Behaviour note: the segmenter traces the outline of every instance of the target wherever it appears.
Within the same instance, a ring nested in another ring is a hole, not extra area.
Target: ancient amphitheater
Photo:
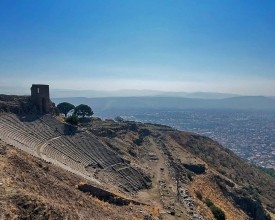
[[[0,141],[13,146],[36,157],[44,160],[45,165],[53,164],[81,177],[79,181],[70,186],[69,190],[76,189],[96,197],[105,202],[117,205],[129,205],[128,210],[133,211],[133,204],[137,206],[135,212],[151,220],[152,214],[158,219],[189,219],[193,220],[214,219],[213,215],[205,201],[210,198],[223,212],[228,220],[241,219],[269,219],[266,209],[274,216],[274,194],[270,193],[274,190],[274,179],[264,174],[209,138],[190,133],[178,131],[168,126],[126,121],[116,122],[112,120],[103,120],[94,118],[88,123],[76,127],[63,122],[55,113],[55,109],[49,98],[49,89],[47,85],[32,85],[32,96],[16,96],[0,95]],[[255,194],[261,199],[255,199],[250,194],[252,185],[257,189],[261,189],[261,193]],[[21,181],[26,184],[29,178],[14,178],[14,182]],[[21,176],[19,158],[14,168]],[[6,171],[7,180],[6,184],[7,188],[11,178]],[[2,157],[3,160],[12,160],[13,157],[11,153],[9,157]],[[38,176],[43,176],[47,182],[47,171]],[[35,184],[39,182],[39,178],[35,177]],[[247,189],[246,183],[252,184]],[[41,190],[45,186],[43,181]],[[31,172],[25,168],[26,173]],[[78,177],[67,172],[74,177]]]
[[[116,185],[126,191],[130,192],[139,190],[150,186],[150,180],[144,174],[130,166],[130,164],[125,161],[115,152],[107,146],[100,142],[97,137],[88,131],[84,131],[65,123],[59,121],[51,115],[47,114],[42,116],[34,115],[28,115],[20,116],[9,113],[0,113],[0,138],[6,142],[20,149],[54,164],[60,166],[65,169],[82,176],[96,183],[101,184],[95,177],[104,171],[104,176],[111,183]]]

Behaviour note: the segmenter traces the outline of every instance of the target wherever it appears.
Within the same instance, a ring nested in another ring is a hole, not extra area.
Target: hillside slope
[[[0,201],[0,219],[73,219],[119,219],[143,219],[148,215],[149,217],[151,211],[147,206],[135,205],[131,204],[127,206],[120,206],[108,203],[84,193],[77,189],[77,186],[83,182],[88,183],[87,181],[80,177],[32,156],[9,145],[0,140]]]
[[[31,215],[33,219],[99,219],[215,219],[213,209],[225,214],[226,219],[251,219],[262,220],[274,218],[275,208],[275,179],[243,161],[230,151],[208,138],[191,133],[178,131],[167,126],[126,121],[116,122],[109,120],[96,119],[76,127],[65,124],[50,115],[39,116],[31,115],[18,115],[3,113],[0,116],[0,137],[7,143],[1,142],[1,155],[0,159],[1,173],[1,208],[7,219],[29,219],[25,216]],[[29,153],[17,150],[11,144]]]
[[[168,169],[168,172],[172,179],[177,180],[178,197],[182,188],[190,194],[197,206],[196,208],[207,218],[211,218],[208,210],[203,201],[208,198],[215,202],[216,205],[223,209],[226,214],[227,219],[269,219],[268,214],[264,213],[266,208],[271,214],[275,212],[275,180],[239,158],[232,152],[209,138],[191,133],[178,131],[169,127],[160,125],[124,122],[117,123],[110,121],[100,122],[93,122],[90,129],[95,135],[101,135],[103,140],[112,147],[130,160],[135,160],[137,164],[141,164],[154,175],[153,182],[154,183],[157,175],[158,181],[162,179],[162,171],[153,168],[163,159],[161,166],[162,170]],[[153,156],[157,156],[158,162],[154,160]]]

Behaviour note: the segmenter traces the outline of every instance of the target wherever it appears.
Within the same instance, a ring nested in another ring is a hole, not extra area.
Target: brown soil
[[[0,148],[2,152],[0,156],[0,211],[2,219],[91,219],[119,219],[144,219],[144,217],[151,214],[151,210],[146,206],[139,205],[117,206],[102,201],[78,190],[76,186],[80,183],[87,182],[77,176],[52,165],[18,150],[11,146],[7,145],[0,140]]]

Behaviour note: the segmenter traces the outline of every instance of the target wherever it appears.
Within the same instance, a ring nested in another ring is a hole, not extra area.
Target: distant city
[[[124,119],[145,122],[156,123],[168,125],[180,130],[193,132],[207,136],[217,141],[234,152],[242,158],[260,166],[275,169],[275,111],[224,110],[144,110],[140,109],[135,111],[131,110],[126,112],[121,110],[114,111],[101,111],[99,116],[105,118],[113,118],[117,116],[122,116]]]

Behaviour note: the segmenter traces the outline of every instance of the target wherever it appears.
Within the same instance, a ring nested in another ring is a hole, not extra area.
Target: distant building
[[[49,85],[35,84],[33,84],[31,88],[31,99],[32,101],[35,105],[38,111],[43,114],[44,113],[49,113],[50,109],[50,100],[49,89]]]

